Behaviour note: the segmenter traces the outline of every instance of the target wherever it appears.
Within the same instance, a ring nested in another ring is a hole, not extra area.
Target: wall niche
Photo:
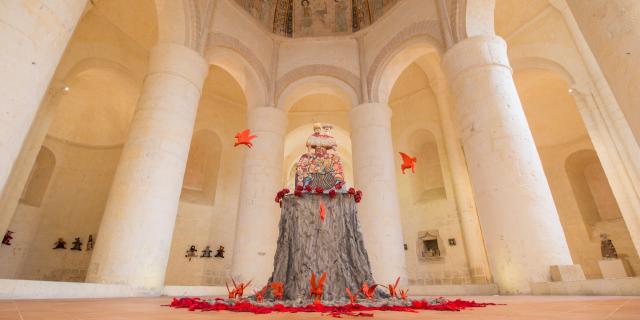
[[[439,230],[428,230],[426,231],[419,231],[418,233],[417,242],[416,246],[418,259],[425,262],[434,261],[439,261],[444,260],[445,254],[445,247],[443,242],[439,235]]]

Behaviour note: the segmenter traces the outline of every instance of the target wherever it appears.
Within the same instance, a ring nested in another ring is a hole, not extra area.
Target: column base
[[[551,280],[555,282],[562,281],[577,281],[586,280],[582,267],[578,263],[573,265],[551,265],[550,270]]]

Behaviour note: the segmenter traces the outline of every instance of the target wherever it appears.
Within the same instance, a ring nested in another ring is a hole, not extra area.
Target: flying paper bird
[[[251,141],[251,140],[257,137],[256,135],[250,135],[250,129],[246,129],[241,132],[235,135],[236,141],[234,145],[234,147],[242,144],[248,146],[250,149],[253,145]]]
[[[254,290],[254,292],[256,297],[256,301],[260,303],[263,302],[264,296],[268,288],[268,285],[265,285],[260,291]]]
[[[323,222],[324,222],[325,218],[326,210],[326,208],[323,202],[321,200],[320,203],[320,217]]]
[[[312,297],[315,297],[314,302],[318,302],[322,299],[323,291],[323,287],[326,277],[326,271],[325,273],[324,271],[316,285],[316,275],[312,271],[312,275],[310,280],[311,290],[310,288],[310,293]]]
[[[406,291],[403,289],[400,290],[400,295],[403,300],[407,300],[409,289],[406,290]]]
[[[402,165],[401,166],[402,173],[405,174],[405,170],[410,168],[412,171],[412,173],[415,173],[415,164],[417,160],[416,157],[411,157],[403,152],[399,152],[402,157],[403,161]]]

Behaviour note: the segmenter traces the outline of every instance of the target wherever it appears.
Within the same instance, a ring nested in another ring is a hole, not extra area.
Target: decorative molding
[[[391,59],[405,44],[409,40],[413,38],[425,35],[437,41],[438,49],[442,49],[442,34],[440,25],[440,21],[434,20],[424,20],[412,24],[406,27],[396,34],[378,53],[368,70],[367,77],[367,82],[369,90],[369,101],[375,101],[373,94],[377,91],[377,86],[374,88],[374,83],[380,75],[383,68]]]
[[[346,69],[329,65],[316,64],[314,65],[307,65],[291,70],[277,80],[276,85],[276,92],[275,99],[277,102],[282,93],[289,85],[298,80],[307,77],[321,75],[336,78],[343,81],[353,88],[359,99],[361,96],[360,78]]]

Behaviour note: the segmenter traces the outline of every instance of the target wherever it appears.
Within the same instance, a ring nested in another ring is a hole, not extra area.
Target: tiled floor
[[[258,319],[264,320],[281,319],[330,319],[319,314],[288,314],[276,313],[263,315],[223,312],[192,312],[182,309],[174,309],[160,306],[169,302],[171,298],[161,297],[157,298],[96,299],[78,300],[36,300],[0,301],[0,320],[33,320],[40,319],[55,320],[59,319],[70,320],[97,320],[152,319],[156,320],[181,319]],[[493,302],[507,304],[455,312],[422,311],[418,313],[394,312],[375,312],[374,319],[490,319],[494,320],[513,319],[559,319],[564,320],[585,319],[640,320],[640,297],[559,297],[537,296],[491,296],[487,297],[465,298],[483,302]]]

